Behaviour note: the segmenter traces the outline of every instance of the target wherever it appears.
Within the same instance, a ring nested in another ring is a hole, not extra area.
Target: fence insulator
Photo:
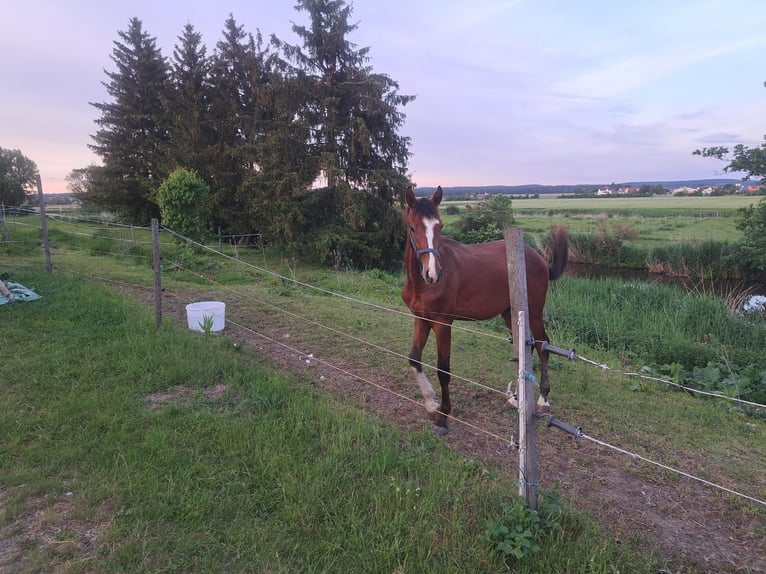
[[[555,418],[554,416],[550,416],[547,425],[549,427],[554,426],[572,435],[576,438],[580,438],[583,434],[581,427],[574,427],[560,420]]]
[[[543,352],[548,352],[565,357],[570,361],[574,361],[576,358],[576,354],[575,349],[565,349],[551,345],[547,341],[543,341],[541,347]]]

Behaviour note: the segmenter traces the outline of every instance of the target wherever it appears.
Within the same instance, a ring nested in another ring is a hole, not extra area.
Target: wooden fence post
[[[0,203],[0,231],[3,241],[9,241],[9,237],[5,221],[5,207],[4,203]]]
[[[151,222],[152,233],[153,255],[154,283],[155,307],[156,324],[158,328],[162,322],[162,298],[161,275],[160,240],[159,239],[159,220],[152,217]]]
[[[521,229],[512,228],[505,231],[506,250],[511,310],[517,314],[518,320],[513,322],[512,332],[514,348],[514,357],[518,357],[517,382],[517,389],[519,416],[519,494],[526,500],[530,509],[537,510],[537,464],[534,385],[533,379],[527,375],[532,372],[532,352],[529,343],[531,339],[528,324],[528,306],[524,240]]]
[[[42,187],[41,178],[38,172],[36,177],[38,192],[38,199],[41,216],[43,241],[46,265],[46,271],[50,273],[53,271],[50,252],[50,247],[44,197]]]

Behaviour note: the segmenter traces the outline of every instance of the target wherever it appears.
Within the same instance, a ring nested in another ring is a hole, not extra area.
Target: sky
[[[359,27],[346,38],[359,48],[369,47],[370,67],[399,83],[399,93],[417,97],[402,109],[407,119],[399,133],[411,139],[409,168],[413,182],[421,187],[539,184],[591,184],[739,177],[722,173],[725,162],[691,155],[696,148],[715,146],[760,146],[766,133],[766,67],[766,3],[762,0],[635,0],[631,2],[591,0],[354,0],[351,20]],[[0,148],[19,150],[38,165],[45,193],[67,192],[65,177],[72,170],[101,162],[89,148],[99,112],[90,102],[111,102],[103,84],[115,66],[111,58],[118,35],[135,16],[169,59],[186,23],[194,25],[211,55],[230,13],[247,32],[299,44],[291,25],[309,25],[307,13],[294,10],[294,0],[218,0],[211,2],[172,0],[53,0],[3,1],[0,20]]]

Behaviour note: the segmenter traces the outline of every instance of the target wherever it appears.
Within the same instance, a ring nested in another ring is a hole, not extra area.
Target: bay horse
[[[430,198],[417,199],[410,185],[405,193],[406,205],[404,213],[407,237],[405,244],[404,263],[406,278],[402,292],[403,301],[415,316],[412,348],[409,355],[409,363],[422,393],[426,409],[434,420],[437,434],[447,433],[447,417],[451,412],[449,389],[450,369],[451,331],[453,320],[486,320],[501,315],[510,333],[512,329],[506,250],[505,240],[476,244],[465,244],[441,235],[442,223],[439,208],[443,193],[440,185]],[[560,226],[552,229],[552,261],[549,265],[539,253],[529,246],[525,246],[525,258],[530,326],[540,361],[541,380],[537,411],[549,412],[548,352],[542,349],[543,341],[548,341],[543,322],[543,313],[549,281],[556,280],[563,274],[568,258],[568,236],[566,228]],[[435,333],[437,352],[437,369],[441,390],[441,405],[437,402],[434,390],[423,371],[421,356],[431,330]]]

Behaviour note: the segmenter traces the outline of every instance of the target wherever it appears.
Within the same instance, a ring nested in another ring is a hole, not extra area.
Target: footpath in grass
[[[16,279],[44,296],[38,302],[0,306],[0,541],[0,572],[501,572],[651,572],[662,568],[649,553],[637,553],[606,538],[583,517],[556,505],[543,519],[523,513],[515,503],[513,481],[473,459],[452,453],[431,433],[405,433],[346,406],[279,373],[265,370],[229,344],[226,335],[206,336],[169,323],[157,330],[147,309],[100,286],[58,275],[24,272]]]

